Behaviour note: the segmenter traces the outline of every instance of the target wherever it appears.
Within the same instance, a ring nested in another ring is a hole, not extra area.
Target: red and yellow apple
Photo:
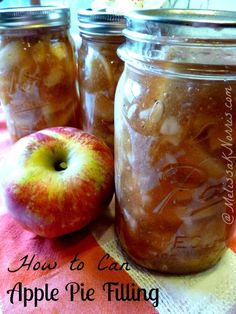
[[[94,136],[74,128],[66,127],[57,127],[39,131],[23,138],[14,144],[8,156],[1,176],[3,195],[8,210],[23,227],[41,236],[50,238],[60,236],[80,229],[96,218],[109,204],[112,198],[114,185],[114,166],[112,153],[105,144]]]

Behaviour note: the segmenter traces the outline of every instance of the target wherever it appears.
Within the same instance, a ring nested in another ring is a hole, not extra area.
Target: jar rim
[[[41,28],[60,26],[65,26],[70,27],[70,9],[66,7],[54,6],[33,6],[31,7],[24,7],[4,8],[0,10],[0,30],[28,29]]]

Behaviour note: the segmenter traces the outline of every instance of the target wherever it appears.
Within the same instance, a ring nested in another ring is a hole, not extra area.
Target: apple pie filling
[[[120,76],[123,70],[123,62],[117,57],[116,50],[123,40],[120,38],[109,38],[109,42],[103,42],[83,41],[82,45],[79,51],[79,82],[82,112],[82,125],[83,129],[103,139],[108,146],[113,150],[114,142],[114,96],[117,83]]]
[[[15,141],[24,136],[33,132],[47,127],[62,126],[68,126],[79,127],[78,95],[76,89],[76,70],[73,46],[67,30],[63,29],[55,30],[51,31],[39,29],[32,31],[27,30],[21,31],[15,31],[12,33],[6,33],[2,36],[0,44],[0,73],[1,77],[0,86],[0,100],[3,107],[6,118],[8,129],[13,140]]]

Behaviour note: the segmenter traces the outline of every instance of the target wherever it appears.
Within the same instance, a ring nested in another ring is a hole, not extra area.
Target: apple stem
[[[63,161],[62,162],[60,161],[61,162],[56,162],[55,167],[55,168],[57,171],[61,171],[67,169],[67,163]]]
[[[67,168],[67,164],[65,162],[61,162],[59,165],[60,168],[62,169],[66,169]]]

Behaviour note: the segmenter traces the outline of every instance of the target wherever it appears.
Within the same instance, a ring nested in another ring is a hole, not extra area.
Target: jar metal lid
[[[201,10],[177,9],[152,9],[148,10],[137,10],[126,14],[127,26],[124,30],[124,35],[129,38],[142,40],[143,41],[156,41],[163,37],[168,37],[173,41],[177,38],[183,38],[188,39],[195,38],[213,40],[219,39],[221,40],[236,39],[236,13],[229,11]]]
[[[0,30],[25,29],[42,28],[58,26],[68,26],[69,28],[70,22],[70,12],[69,8],[52,6],[34,6],[30,7],[17,7],[5,9],[0,9]]]
[[[86,9],[84,10],[79,10],[78,13],[79,27],[80,33],[87,35],[118,36],[122,36],[122,32],[126,24],[126,21],[123,15],[117,14],[113,14],[105,12],[104,10],[100,11],[94,11],[91,9]]]
[[[236,12],[228,11],[205,10],[197,9],[192,10],[190,9],[152,9],[148,10],[138,10],[132,11],[125,16],[129,19],[131,19],[134,21],[151,21],[161,23],[166,23],[181,24],[199,26],[203,25],[206,26],[214,25],[225,26],[229,26],[236,25]]]

